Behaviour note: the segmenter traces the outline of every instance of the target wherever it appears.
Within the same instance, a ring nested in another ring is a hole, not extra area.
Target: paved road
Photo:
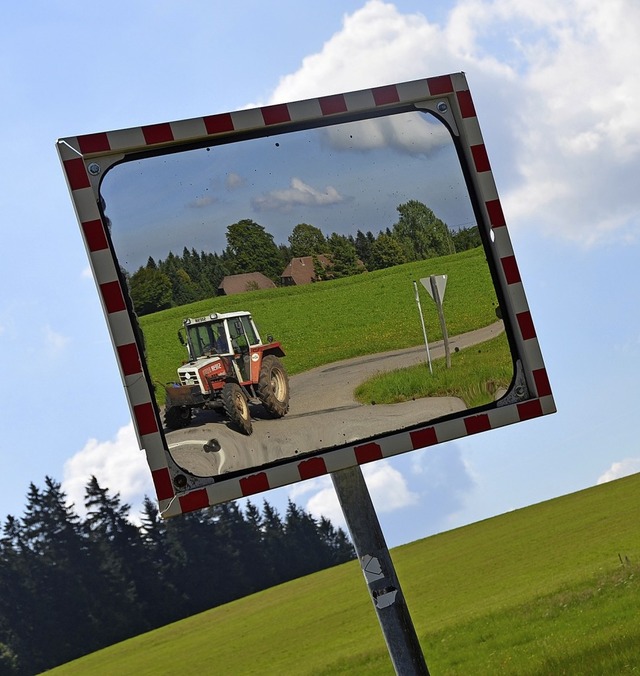
[[[427,362],[424,346],[356,358],[322,366],[290,378],[290,411],[284,418],[274,420],[261,418],[261,406],[252,407],[253,434],[247,437],[230,428],[225,418],[213,411],[199,411],[188,428],[165,432],[172,455],[179,466],[196,476],[216,476],[222,473],[255,468],[282,458],[353,443],[383,433],[402,430],[410,426],[463,410],[465,406],[462,400],[453,397],[427,398],[392,405],[362,405],[352,397],[355,387],[376,373]],[[489,340],[503,331],[502,321],[490,326],[450,338],[451,351]],[[443,343],[430,345],[431,359],[444,356]],[[202,446],[211,440],[215,440],[210,446],[220,449],[216,451],[205,451]]]

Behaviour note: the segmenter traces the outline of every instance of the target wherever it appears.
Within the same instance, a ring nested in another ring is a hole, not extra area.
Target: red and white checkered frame
[[[141,448],[145,450],[161,511],[165,517],[191,511],[409,451],[441,443],[554,412],[555,406],[538,342],[469,88],[464,74],[459,73],[289,103],[134,128],[59,139],[57,146],[102,302]],[[98,204],[99,174],[130,153],[177,148],[258,131],[284,130],[291,125],[311,126],[343,121],[346,116],[375,116],[413,105],[440,115],[458,137],[471,192],[475,196],[480,212],[479,227],[488,234],[487,257],[492,260],[501,294],[501,309],[515,345],[529,394],[527,398],[432,424],[410,431],[391,434],[375,441],[323,451],[304,459],[292,457],[289,462],[249,470],[241,476],[192,477],[174,463],[168,450],[134,330],[135,319],[129,310]]]

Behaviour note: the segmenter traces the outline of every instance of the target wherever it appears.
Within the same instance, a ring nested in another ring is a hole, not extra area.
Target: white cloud
[[[319,482],[319,489],[308,500],[305,505],[305,509],[316,519],[322,516],[330,520],[335,527],[346,528],[345,520],[332,483],[330,479],[326,479]]]
[[[423,77],[429,60],[435,68],[444,62],[443,56],[446,52],[445,37],[437,26],[430,24],[422,15],[401,15],[394,5],[372,0],[357,11],[345,17],[343,28],[326,42],[319,53],[307,56],[297,72],[283,77],[269,101],[275,103],[370,87],[397,81],[399,76],[406,79]],[[430,67],[431,74],[439,74]],[[449,72],[446,68],[439,72]]]
[[[394,511],[409,506],[417,504],[419,500],[418,494],[411,491],[403,475],[386,461],[381,461],[364,468],[364,475],[370,493],[377,510],[382,513]]]
[[[594,0],[540,0],[534,4],[523,0],[460,0],[441,24],[432,23],[422,14],[401,14],[393,4],[372,0],[345,18],[342,29],[329,39],[318,53],[306,57],[298,71],[282,78],[271,98],[271,103],[293,100],[459,71],[467,73],[487,143],[509,225],[533,227],[584,246],[635,238],[640,234],[640,199],[634,183],[640,170],[640,81],[632,65],[640,60],[640,4],[633,0],[613,0],[607,4]]]
[[[391,466],[388,461],[382,460],[363,467],[363,474],[376,511],[381,514],[392,512],[416,505],[419,501],[419,495],[411,490],[401,472]],[[289,493],[292,500],[298,499],[305,494],[313,493],[306,501],[305,509],[316,518],[323,516],[327,518],[337,527],[345,528],[345,520],[334,489],[332,481],[329,477],[324,477],[293,486]]]
[[[633,474],[640,472],[640,458],[627,458],[618,462],[614,462],[607,471],[602,474],[597,480],[598,485]]]
[[[297,205],[312,206],[325,206],[342,202],[345,200],[334,187],[328,186],[322,191],[317,190],[298,178],[293,177],[289,188],[270,192],[253,200],[253,206],[257,211],[273,210],[287,211]]]
[[[47,324],[44,328],[44,343],[48,352],[53,355],[58,354],[64,350],[70,341],[69,337],[55,331]]]
[[[412,155],[428,155],[450,143],[450,137],[443,125],[426,116],[420,119],[394,116],[395,117],[366,120],[358,123],[358,135],[347,134],[344,127],[329,127],[325,130],[327,139],[332,148],[340,149],[364,151],[381,148],[392,148],[401,153]]]
[[[462,444],[458,441],[418,450],[411,453],[409,457],[411,461],[410,468],[411,474],[423,482],[423,490],[428,499],[437,501],[438,506],[437,510],[443,513],[454,512],[460,508],[465,495],[474,489],[478,480],[477,472],[462,452]]]
[[[132,505],[132,517],[136,516],[145,494],[154,498],[155,494],[151,481],[150,471],[143,451],[139,449],[133,425],[131,422],[118,430],[114,439],[105,441],[90,438],[83,448],[65,463],[63,472],[64,476],[62,486],[70,501],[75,504],[76,510],[79,514],[84,514],[84,498],[85,488],[91,476],[95,476],[102,487],[107,488],[111,494],[119,493],[122,501]]]
[[[191,208],[203,208],[209,206],[216,202],[215,198],[211,196],[203,196],[195,199],[187,205]]]
[[[246,182],[244,178],[236,173],[232,172],[227,175],[225,182],[226,187],[230,190],[234,190],[244,186]]]
[[[517,161],[521,184],[507,197],[505,211],[516,218],[535,218],[546,230],[585,245],[638,235],[638,200],[633,181],[640,168],[640,120],[636,114],[640,101],[640,82],[628,64],[636,62],[640,56],[640,45],[635,37],[640,29],[640,7],[635,3],[618,1],[606,5],[588,0],[577,0],[563,5],[566,11],[558,13],[545,27],[547,42],[543,48],[529,53],[528,71],[525,75],[525,95],[520,110],[520,145]]]

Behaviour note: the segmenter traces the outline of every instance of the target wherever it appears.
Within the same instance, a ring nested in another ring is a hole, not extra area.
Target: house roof
[[[315,272],[314,259],[318,260],[324,269],[331,264],[327,256],[321,254],[316,256],[306,256],[293,258],[282,273],[280,277],[284,280],[288,279],[293,281],[294,284],[299,285],[308,284],[315,280],[316,277]]]
[[[252,272],[225,276],[218,287],[219,294],[229,295],[238,294],[257,289],[276,288],[276,284],[262,273],[258,272]]]

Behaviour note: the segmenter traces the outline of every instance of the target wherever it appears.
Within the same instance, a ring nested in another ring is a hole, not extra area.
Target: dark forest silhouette
[[[80,518],[57,482],[48,476],[43,489],[31,484],[23,517],[7,516],[0,541],[0,674],[20,675],[37,673],[127,638],[283,582],[347,561],[356,555],[343,529],[335,529],[327,518],[317,519],[290,501],[283,517],[265,500],[261,509],[249,501],[243,511],[234,501],[163,521],[154,502],[145,498],[140,527],[133,524],[129,516],[130,508],[92,477],[85,489],[86,516]]]

